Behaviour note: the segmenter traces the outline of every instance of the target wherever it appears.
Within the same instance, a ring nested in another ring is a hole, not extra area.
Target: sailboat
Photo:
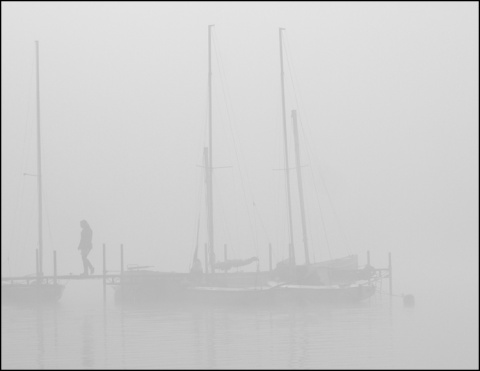
[[[277,278],[284,283],[278,285],[276,299],[281,300],[325,302],[348,301],[356,301],[365,299],[373,295],[376,290],[372,279],[376,271],[368,265],[365,269],[358,269],[358,256],[352,255],[339,259],[311,264],[309,258],[309,250],[303,190],[303,183],[300,162],[300,152],[296,109],[291,113],[295,148],[295,168],[297,175],[302,231],[305,259],[305,265],[296,264],[292,215],[290,178],[289,165],[285,100],[284,66],[283,59],[283,34],[284,28],[279,28],[280,60],[282,115],[286,193],[287,199],[289,235],[289,255],[288,259],[278,264],[276,270]]]
[[[2,281],[1,293],[2,301],[6,303],[15,302],[33,303],[40,302],[54,302],[60,299],[64,290],[64,286],[57,283],[54,275],[53,281],[49,281],[43,274],[43,238],[42,227],[43,223],[42,206],[41,142],[40,123],[40,90],[39,67],[39,42],[36,40],[36,89],[37,123],[37,173],[38,211],[38,249],[36,252],[36,273],[34,277],[19,277],[6,282]],[[56,254],[53,258],[56,259]]]
[[[212,138],[213,130],[212,107],[212,29],[215,25],[208,25],[208,134],[209,142],[203,151],[203,164],[205,183],[205,201],[207,212],[207,240],[203,264],[203,268],[199,255],[198,235],[200,226],[200,219],[197,226],[197,242],[194,254],[192,267],[189,273],[163,272],[148,270],[137,270],[124,272],[119,283],[113,283],[116,301],[163,301],[207,303],[238,303],[255,301],[269,287],[264,287],[264,283],[268,281],[270,272],[227,272],[231,269],[245,266],[259,261],[257,257],[252,257],[245,259],[240,259],[217,261],[214,246],[214,236],[213,157],[213,147]]]
[[[297,177],[299,184],[303,236],[306,261],[304,266],[296,264],[294,248],[287,139],[282,42],[282,27],[280,31],[280,40],[282,103],[286,179],[290,238],[289,249],[289,257],[286,261],[278,263],[274,271],[260,271],[252,272],[228,272],[231,268],[245,266],[259,261],[256,257],[234,260],[228,260],[225,253],[225,261],[217,261],[214,240],[213,163],[212,138],[212,75],[211,52],[211,34],[213,25],[208,25],[208,146],[203,149],[203,163],[205,183],[205,197],[207,213],[207,242],[202,266],[199,256],[199,245],[198,241],[200,220],[197,225],[197,240],[190,273],[158,272],[141,270],[125,272],[119,283],[113,284],[116,299],[127,300],[152,300],[215,304],[235,304],[315,302],[325,303],[364,300],[375,293],[371,270],[358,269],[358,256],[351,256],[319,263],[310,263],[308,256],[308,243],[307,239],[298,142],[298,133],[296,127],[296,111],[292,112],[296,142]]]
[[[205,271],[203,273],[198,255],[198,226],[197,230],[197,244],[195,250],[192,269],[192,273],[197,277],[196,283],[187,288],[187,295],[196,301],[235,303],[248,303],[255,302],[265,297],[265,292],[271,288],[265,284],[270,276],[270,272],[259,272],[258,267],[256,272],[246,272],[228,273],[231,268],[246,266],[259,260],[256,256],[245,259],[228,260],[225,253],[225,261],[216,261],[214,231],[213,173],[214,168],[213,164],[212,121],[212,74],[211,51],[212,29],[215,25],[208,25],[208,32],[208,136],[209,140],[208,147],[204,148],[203,157],[206,188],[205,196],[207,212],[207,231],[208,241],[206,248],[204,263]]]

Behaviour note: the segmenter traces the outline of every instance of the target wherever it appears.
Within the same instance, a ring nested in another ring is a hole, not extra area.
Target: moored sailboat
[[[289,153],[288,149],[286,115],[283,51],[283,34],[284,28],[279,28],[280,63],[282,118],[285,176],[289,234],[289,255],[288,259],[278,264],[276,269],[277,277],[283,284],[278,285],[276,299],[292,301],[307,301],[327,303],[341,301],[357,301],[365,299],[373,295],[375,291],[375,284],[373,278],[375,271],[368,265],[363,269],[359,269],[357,256],[353,255],[338,259],[310,264],[309,250],[302,176],[300,162],[300,152],[296,110],[292,110],[292,121],[295,149],[295,169],[297,176],[302,232],[305,256],[305,265],[297,264],[295,256],[290,179]]]
[[[60,299],[64,290],[64,286],[57,283],[55,277],[52,282],[43,276],[43,223],[42,200],[42,183],[41,150],[40,115],[40,88],[39,65],[39,42],[36,40],[36,91],[37,125],[37,173],[38,211],[38,248],[36,258],[36,270],[35,279],[26,278],[24,279],[20,278],[13,280],[6,281],[2,280],[2,285],[1,289],[2,295],[2,302],[7,303],[25,303],[54,302]],[[54,260],[56,260],[56,256],[54,252]]]
[[[175,301],[182,301],[213,304],[226,303],[232,304],[296,302],[334,303],[339,302],[353,302],[363,300],[373,295],[375,291],[374,280],[375,270],[369,266],[359,269],[357,255],[315,263],[310,263],[300,162],[300,153],[295,110],[292,111],[292,116],[295,140],[296,168],[301,211],[302,231],[305,253],[305,264],[297,264],[295,257],[289,169],[283,62],[282,37],[283,28],[279,29],[281,73],[283,133],[284,133],[285,177],[287,196],[289,235],[289,259],[278,263],[274,271],[259,271],[247,272],[229,272],[230,269],[248,265],[258,261],[257,257],[242,259],[228,260],[225,253],[224,261],[218,261],[215,254],[213,185],[212,116],[212,77],[211,54],[211,33],[213,25],[208,25],[208,144],[203,151],[203,167],[204,171],[207,236],[203,266],[199,254],[199,240],[200,218],[197,227],[197,240],[190,273],[166,273],[150,271],[128,272],[122,276],[120,283],[114,284],[117,298],[121,299]]]
[[[257,256],[244,259],[227,260],[226,254],[224,261],[216,262],[214,230],[213,171],[213,145],[212,90],[212,80],[211,45],[213,25],[208,25],[208,32],[208,147],[204,148],[203,154],[206,189],[205,195],[207,214],[207,232],[208,240],[204,262],[205,272],[201,273],[199,269],[200,261],[198,257],[198,230],[197,234],[197,242],[192,269],[193,274],[196,270],[197,284],[188,288],[188,294],[197,300],[203,300],[217,302],[234,302],[238,303],[258,300],[269,288],[266,284],[270,276],[270,272],[259,272],[258,267],[256,272],[247,272],[229,273],[230,268],[245,266],[258,261]],[[216,271],[223,271],[221,274]]]

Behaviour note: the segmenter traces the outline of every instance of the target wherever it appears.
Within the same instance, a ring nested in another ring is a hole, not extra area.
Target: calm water
[[[65,295],[57,306],[30,308],[2,305],[2,368],[68,368],[298,368],[478,368],[478,322],[469,324],[460,314],[471,315],[472,311],[460,311],[461,305],[454,304],[447,307],[439,296],[438,301],[430,297],[427,306],[425,297],[416,295],[417,305],[413,308],[405,308],[400,298],[390,299],[380,295],[360,304],[334,307],[310,306],[306,307],[256,308],[199,308],[122,306],[114,304],[110,292],[105,308],[103,304],[99,282],[74,282],[67,285]],[[88,285],[89,294],[83,297],[75,296],[76,286],[83,289]]]

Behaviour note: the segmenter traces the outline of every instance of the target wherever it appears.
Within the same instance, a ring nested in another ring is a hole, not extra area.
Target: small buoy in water
[[[403,296],[403,301],[404,305],[410,307],[414,306],[415,302],[415,299],[413,295],[412,294],[408,294]]]

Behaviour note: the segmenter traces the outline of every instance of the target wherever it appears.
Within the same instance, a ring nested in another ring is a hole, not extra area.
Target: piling
[[[389,251],[388,258],[388,267],[389,273],[389,294],[391,295],[393,294],[392,289],[392,265],[391,258],[391,254]]]
[[[123,274],[124,276],[124,251],[123,244],[121,244],[120,247],[120,266],[121,264],[120,271],[120,287],[121,287],[120,291],[120,295],[124,296],[123,295],[124,291],[123,287],[124,279]]]
[[[104,242],[103,244],[103,296],[104,304],[106,301],[106,247]]]
[[[39,252],[37,248],[36,251],[36,280],[38,285],[40,283],[39,278]]]

